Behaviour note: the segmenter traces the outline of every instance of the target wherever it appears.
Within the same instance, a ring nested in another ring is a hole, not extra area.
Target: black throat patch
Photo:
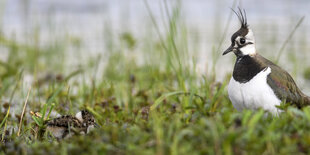
[[[255,56],[253,57],[247,55],[245,56],[241,56],[237,57],[237,60],[235,64],[233,74],[233,78],[237,81],[241,83],[245,83],[249,81],[260,72],[267,67],[262,65],[262,64],[255,60]]]

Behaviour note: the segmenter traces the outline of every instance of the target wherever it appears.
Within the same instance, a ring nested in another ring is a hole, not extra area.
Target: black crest
[[[239,6],[237,11],[236,11],[232,9],[232,11],[236,14],[238,18],[241,23],[241,28],[247,28],[248,27],[246,13],[244,8],[242,12],[242,10]]]

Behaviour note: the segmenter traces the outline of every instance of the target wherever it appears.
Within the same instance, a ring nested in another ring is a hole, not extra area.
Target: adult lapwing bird
[[[86,134],[93,128],[97,125],[93,116],[90,112],[86,110],[81,110],[83,111],[78,112],[75,116],[67,115],[62,116],[51,120],[46,123],[47,127],[46,130],[52,134],[55,138],[59,139],[71,137],[76,131],[80,133],[81,134]]]
[[[249,27],[247,23],[247,19],[245,10],[242,11],[239,7],[238,11],[233,10],[241,23],[241,28],[231,36],[231,46],[223,52],[223,55],[232,52],[237,56],[232,76],[228,86],[228,95],[233,105],[238,111],[242,111],[244,109],[251,109],[253,110],[261,108],[272,113],[273,115],[277,115],[282,111],[275,106],[279,106],[281,102],[294,104],[299,108],[310,104],[310,98],[303,93],[297,86],[290,74],[283,69],[257,53],[253,31]]]

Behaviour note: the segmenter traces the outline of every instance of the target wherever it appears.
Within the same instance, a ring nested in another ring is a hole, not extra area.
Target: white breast
[[[271,69],[269,66],[268,68],[263,70],[254,77],[249,81],[245,83],[240,83],[238,82],[232,77],[228,86],[228,94],[231,101],[233,105],[238,111],[242,111],[244,109],[250,109],[255,110],[261,108],[272,113],[273,115],[277,115],[282,111],[275,107],[276,105],[280,105],[281,101],[276,96],[271,88],[267,83],[267,76],[271,73]]]
[[[46,130],[50,132],[55,138],[62,138],[64,134],[66,128],[62,127],[58,127],[48,126]]]

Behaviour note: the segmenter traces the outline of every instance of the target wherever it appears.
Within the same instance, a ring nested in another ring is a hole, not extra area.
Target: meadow
[[[170,8],[164,6],[163,11],[167,16],[165,28],[156,20],[147,2],[145,6],[148,12],[152,28],[145,38],[139,39],[131,32],[125,32],[115,36],[108,27],[104,35],[107,52],[85,58],[80,48],[83,41],[81,38],[67,37],[43,46],[38,36],[39,30],[30,36],[28,43],[22,43],[13,37],[8,37],[0,32],[0,50],[8,50],[6,59],[0,61],[0,154],[121,154],[234,154],[310,154],[310,107],[299,109],[292,106],[280,105],[285,112],[278,117],[273,117],[265,114],[264,110],[252,111],[246,110],[242,112],[236,111],[229,100],[226,88],[232,73],[227,73],[223,80],[219,82],[217,72],[217,62],[221,57],[224,39],[220,37],[217,44],[212,49],[212,62],[205,74],[197,73],[197,60],[199,56],[189,44],[188,30],[181,17],[179,3]],[[59,115],[73,114],[82,109],[88,109],[95,117],[96,121],[100,126],[86,135],[78,135],[62,140],[57,140],[45,132],[45,122]],[[284,43],[283,49],[279,48],[280,54],[289,57],[291,61],[284,61],[291,64],[294,73],[301,72],[305,80],[310,79],[310,69],[306,66],[300,69],[303,64],[294,53],[285,53],[285,45],[290,43]],[[73,49],[75,57],[82,64],[70,66],[67,62],[73,56],[64,52],[69,47]],[[298,38],[305,42],[295,42],[309,51],[309,46],[306,38]],[[291,34],[299,30],[297,21],[290,30]],[[227,30],[217,32],[220,36],[227,37]],[[275,62],[278,58],[278,53],[272,58]],[[238,19],[229,17],[228,21]],[[227,22],[228,29],[231,25]],[[264,48],[271,48],[275,45]]]

